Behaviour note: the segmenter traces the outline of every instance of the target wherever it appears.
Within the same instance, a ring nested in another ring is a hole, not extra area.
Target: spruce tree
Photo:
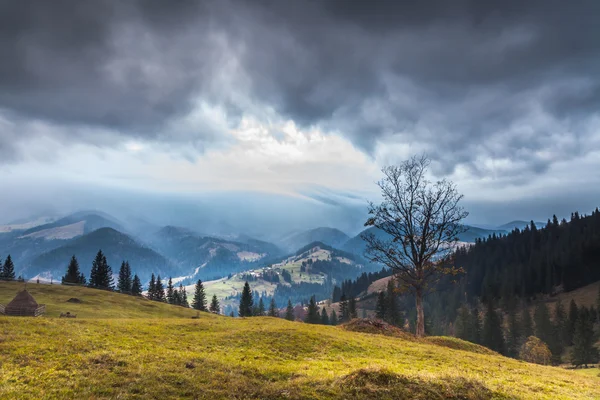
[[[507,317],[507,328],[506,341],[507,355],[510,357],[517,358],[518,356],[521,344],[521,339],[520,334],[522,329],[521,328],[517,316],[516,310],[514,307],[509,310]]]
[[[356,304],[356,299],[352,296],[351,296],[348,302],[348,310],[350,319],[354,319],[358,317],[357,309]]]
[[[220,305],[216,295],[213,295],[211,303],[209,309],[209,311],[216,314],[220,314]]]
[[[380,291],[378,294],[376,305],[376,318],[381,320],[385,320],[384,319],[386,315],[386,297],[384,292]]]
[[[158,275],[156,279],[155,288],[155,300],[158,301],[162,302],[166,302],[165,291],[160,275]]]
[[[294,321],[294,311],[293,306],[291,302],[291,299],[288,299],[288,303],[286,308],[285,319],[289,321]]]
[[[588,310],[582,306],[579,310],[579,314],[576,320],[573,338],[573,342],[574,344],[571,359],[572,364],[576,367],[583,365],[587,366],[588,364],[598,362],[598,351],[595,347],[595,341],[593,327]]]
[[[274,298],[271,298],[269,309],[268,316],[273,317],[278,317],[278,310]]]
[[[338,321],[338,318],[336,313],[335,310],[332,310],[331,315],[329,319],[330,324],[334,326],[337,325]]]
[[[505,350],[505,346],[504,341],[501,321],[500,317],[494,308],[492,301],[489,301],[484,319],[482,343],[485,346],[499,353],[504,354]]]
[[[156,298],[156,281],[155,276],[152,272],[151,277],[147,293],[149,293],[147,295],[149,300],[155,300]]]
[[[89,287],[99,288],[101,280],[99,275],[102,268],[103,260],[104,256],[101,250],[99,250],[93,261],[90,276]]]
[[[78,283],[81,285],[86,285],[87,283],[85,275],[82,273],[81,272],[79,276]]]
[[[552,350],[552,343],[553,328],[548,309],[544,303],[539,303],[534,310],[535,336],[539,338],[543,342],[547,344],[550,350]]]
[[[132,283],[132,287],[131,294],[135,296],[141,296],[143,290],[141,282],[139,278],[136,273],[133,278]]]
[[[599,286],[598,294],[596,302],[596,308],[598,312],[600,314],[600,284]],[[600,319],[600,315],[599,314],[598,318],[599,319]]]
[[[482,326],[480,314],[479,310],[476,306],[472,311],[470,315],[470,325],[469,330],[471,337],[469,341],[478,344],[482,344]]]
[[[192,304],[192,308],[201,311],[207,311],[207,303],[206,296],[202,281],[198,280],[195,287],[195,292]]]
[[[128,262],[123,261],[120,268],[118,278],[117,289],[122,293],[130,293],[132,284],[131,271],[130,267]]]
[[[180,305],[181,303],[181,301],[180,294],[178,290],[174,290],[172,296],[172,304],[176,305]]]
[[[329,325],[329,317],[325,308],[326,307],[323,307],[321,313],[321,319],[320,323],[324,325]]]
[[[81,279],[81,274],[78,262],[74,254],[69,263],[66,274],[62,278],[62,283],[64,284],[66,283],[79,284]]]
[[[532,322],[531,314],[528,308],[525,306],[522,311],[521,318],[521,330],[522,328],[521,336],[523,340],[527,340],[529,337],[534,335],[533,320]]]
[[[398,309],[397,298],[397,294],[394,286],[395,282],[393,279],[390,279],[387,284],[387,292],[385,297],[387,301],[386,308],[386,313],[385,320],[389,323],[396,326],[400,324],[400,315]]]
[[[239,309],[239,313],[238,313],[240,317],[251,317],[253,313],[254,304],[253,297],[248,281],[246,281],[244,286],[240,300]]]
[[[101,261],[97,254],[95,262],[99,261],[96,272],[96,282],[95,287],[102,289],[111,290],[113,289],[114,283],[112,274],[112,270],[108,263],[105,255],[100,252],[99,251],[99,255],[101,255]]]
[[[343,293],[340,299],[339,306],[340,312],[339,321],[342,322],[348,321],[350,318],[349,304],[347,299],[345,293]]]
[[[552,360],[553,364],[560,364],[562,360],[562,353],[564,352],[565,344],[565,340],[564,336],[566,321],[566,316],[564,308],[560,300],[555,304],[554,316],[554,320],[552,324],[552,328],[551,339],[549,344],[549,348],[552,354]]]
[[[174,290],[171,277],[170,276],[168,282],[167,286],[167,290],[166,297],[167,303],[172,304],[176,304],[175,301]]]
[[[311,324],[316,324],[320,323],[320,319],[318,306],[316,305],[315,296],[312,296],[310,299],[307,312],[305,319],[305,322]]]
[[[259,316],[265,316],[266,311],[262,296],[259,299],[259,303],[257,308],[257,312],[256,315]]]
[[[565,345],[569,346],[573,344],[573,337],[575,329],[576,323],[579,313],[578,307],[574,300],[571,300],[569,308],[569,313],[567,323],[567,330],[566,334],[568,342]]]
[[[185,287],[180,283],[179,287],[179,291],[174,291],[178,293],[179,301],[178,305],[183,306],[181,307],[189,308],[190,306],[188,301],[187,294]]]
[[[463,340],[471,341],[472,336],[470,332],[471,325],[470,320],[471,316],[467,305],[463,304],[459,309],[455,322],[455,336]]]
[[[10,281],[15,280],[15,275],[14,264],[12,260],[10,253],[5,260],[2,269],[2,279]]]

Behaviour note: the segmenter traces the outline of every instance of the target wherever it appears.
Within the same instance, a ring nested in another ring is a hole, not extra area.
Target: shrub
[[[522,346],[519,353],[519,358],[522,360],[533,363],[544,365],[549,365],[551,361],[552,355],[547,345],[538,338],[534,336],[530,336],[527,340]]]

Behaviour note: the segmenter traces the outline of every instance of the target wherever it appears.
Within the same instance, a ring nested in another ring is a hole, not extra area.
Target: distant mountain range
[[[98,250],[102,249],[116,274],[122,260],[129,260],[133,270],[144,280],[149,279],[151,273],[184,278],[190,281],[197,279],[209,280],[274,264],[291,255],[297,254],[298,250],[317,243],[328,251],[339,250],[362,257],[365,246],[360,234],[352,237],[336,228],[322,227],[292,233],[282,237],[274,243],[261,240],[245,235],[222,237],[207,236],[189,229],[173,226],[156,227],[149,223],[137,224],[138,228],[143,225],[144,229],[131,229],[130,222],[124,223],[105,213],[94,211],[82,211],[57,219],[53,217],[38,217],[31,221],[20,221],[11,225],[0,226],[0,258],[10,254],[15,262],[17,273],[29,278],[38,275],[51,276],[57,280],[63,275],[70,257],[76,255],[84,273],[89,274],[92,260]],[[493,230],[469,226],[467,231],[459,237],[461,241],[468,242],[494,234],[504,234],[515,228],[521,229],[529,223],[522,221],[513,221]],[[373,227],[367,231],[377,232]]]

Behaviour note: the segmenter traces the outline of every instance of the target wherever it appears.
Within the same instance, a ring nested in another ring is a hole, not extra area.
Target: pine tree
[[[101,250],[99,250],[93,261],[90,276],[89,286],[91,287],[98,288],[100,285],[100,271],[102,267],[103,261],[104,256]]]
[[[400,317],[398,309],[397,298],[397,294],[395,288],[395,281],[392,279],[390,279],[387,284],[387,292],[385,296],[387,301],[386,308],[386,313],[385,320],[389,323],[396,326],[400,324]]]
[[[190,306],[188,301],[187,294],[185,287],[180,283],[179,287],[179,291],[174,291],[178,293],[179,301],[178,305],[183,306],[181,307],[189,308]]]
[[[180,294],[178,290],[174,290],[172,296],[172,304],[176,305],[180,305],[181,303],[181,301]]]
[[[14,264],[12,260],[10,253],[5,260],[3,265],[0,279],[6,280],[10,281],[15,280],[15,275]]]
[[[269,309],[268,316],[273,317],[279,317],[277,307],[274,298],[271,298]]]
[[[469,341],[472,337],[470,330],[471,326],[470,319],[471,317],[468,306],[464,304],[459,308],[455,323],[455,336],[461,339]]]
[[[573,344],[573,337],[575,329],[576,323],[579,313],[578,307],[574,300],[571,300],[569,308],[569,313],[567,323],[567,330],[566,334],[568,342],[565,345],[569,346]]]
[[[473,343],[480,344],[482,343],[482,326],[480,314],[479,310],[476,306],[472,311],[470,317],[470,325],[469,330],[471,337],[469,341]]]
[[[256,315],[259,316],[265,316],[265,313],[266,311],[262,296],[259,299],[259,303],[257,308],[257,312]]]
[[[376,318],[381,320],[385,320],[384,319],[386,315],[386,297],[384,292],[380,291],[378,294],[376,306]]]
[[[216,314],[220,314],[220,305],[216,295],[213,295],[211,303],[209,309],[209,311]]]
[[[350,319],[354,319],[358,317],[356,303],[356,299],[352,296],[351,296],[348,302],[348,310]]]
[[[335,310],[332,310],[331,315],[329,319],[330,324],[334,326],[337,325],[338,321],[338,318],[336,313]]]
[[[544,303],[539,303],[534,310],[535,336],[539,338],[543,342],[547,344],[550,350],[552,350],[552,346],[551,342],[552,340],[553,328],[549,313],[547,307]]]
[[[243,289],[240,301],[239,308],[239,313],[238,313],[240,317],[251,317],[253,313],[253,309],[254,305],[253,296],[248,281],[246,281]]]
[[[192,308],[201,311],[207,311],[207,304],[206,296],[202,281],[198,280],[195,287],[195,291],[194,298],[192,304]]]
[[[151,277],[151,281],[150,279],[147,295],[149,300],[155,300],[156,298],[156,283],[155,276],[152,272]]]
[[[307,314],[305,318],[305,322],[311,324],[316,324],[320,323],[320,319],[318,306],[316,305],[315,296],[311,296],[308,307]]]
[[[598,297],[597,295],[596,305],[596,309],[598,313],[599,314],[600,314],[600,285],[599,284]],[[599,316],[598,314],[598,319],[600,319],[600,315]]]
[[[507,318],[507,323],[508,327],[506,337],[506,342],[507,354],[509,357],[518,358],[519,350],[521,346],[521,338],[520,334],[522,330],[519,324],[517,316],[516,310],[514,307],[509,310]]]
[[[155,288],[155,300],[158,301],[162,302],[166,302],[165,291],[160,275],[158,275],[156,279]]]
[[[294,311],[293,306],[291,302],[291,299],[288,299],[288,303],[286,308],[285,319],[289,321],[294,321]]]
[[[62,283],[64,284],[66,283],[79,284],[81,279],[81,274],[78,262],[74,254],[69,263],[66,274],[62,278]]]
[[[82,273],[81,272],[79,276],[78,283],[81,285],[86,285],[87,283],[85,275]]]
[[[139,278],[136,273],[133,278],[132,283],[132,287],[131,294],[135,296],[141,296],[143,290],[141,282]]]
[[[342,322],[349,321],[350,319],[350,315],[349,304],[347,299],[345,293],[343,293],[340,299],[339,306],[340,312],[339,321]]]
[[[123,261],[119,271],[117,289],[122,293],[130,293],[132,288],[131,289],[132,283],[131,270],[128,262]]]
[[[533,323],[529,309],[525,306],[522,311],[521,320],[521,327],[522,331],[521,333],[521,337],[526,340],[529,337],[534,335]]]
[[[551,337],[552,339],[549,346],[551,352],[553,356],[553,360],[552,360],[554,364],[560,364],[562,356],[565,346],[565,336],[566,316],[564,308],[560,300],[555,304],[554,317],[554,321],[552,324],[552,332]]]
[[[594,347],[595,341],[593,327],[588,310],[582,306],[579,310],[579,314],[576,320],[573,341],[574,344],[571,359],[572,364],[576,367],[583,365],[587,366],[587,364],[597,362],[598,358],[598,350]]]
[[[321,319],[320,323],[324,325],[329,325],[329,317],[325,308],[324,306],[321,311]]]
[[[493,303],[489,301],[484,319],[483,334],[482,341],[483,345],[499,353],[504,354],[505,348],[501,321],[500,317],[494,308]]]
[[[168,282],[167,286],[167,290],[166,297],[167,303],[172,304],[176,304],[175,299],[174,290],[171,277],[170,276]]]

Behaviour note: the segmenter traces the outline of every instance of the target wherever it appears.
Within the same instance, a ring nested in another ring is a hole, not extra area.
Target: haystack
[[[45,305],[39,305],[30,293],[26,289],[17,293],[14,299],[6,306],[0,306],[0,312],[10,316],[37,316],[42,315],[45,311]]]

